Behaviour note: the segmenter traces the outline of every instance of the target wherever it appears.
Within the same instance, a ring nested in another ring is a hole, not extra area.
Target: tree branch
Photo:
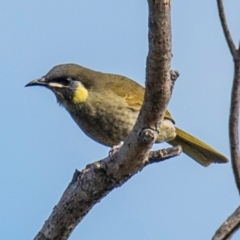
[[[68,238],[73,230],[80,221],[84,218],[94,205],[100,201],[104,197],[112,190],[120,186],[132,177],[136,173],[123,176],[121,179],[117,179],[112,173],[109,173],[109,163],[113,160],[109,157],[107,157],[94,163],[87,165],[85,169],[81,171],[75,170],[73,177],[67,188],[64,192],[60,200],[53,210],[48,220],[44,224],[41,230],[34,239],[37,240],[54,240],[52,239],[64,240]],[[148,160],[144,164],[138,171],[140,171],[146,166],[150,164],[160,162],[169,159],[178,155],[181,153],[181,146],[176,146],[174,147],[150,152]],[[119,167],[118,171],[121,171],[121,166],[117,166]]]
[[[151,163],[159,161],[165,157],[165,159],[179,154],[182,150],[177,147],[163,151],[149,153],[152,146],[158,133],[159,127],[163,119],[166,108],[169,101],[176,76],[171,79],[170,72],[171,48],[170,4],[170,0],[148,0],[149,6],[149,53],[147,59],[147,64],[146,87],[144,102],[137,121],[133,129],[118,152],[112,156],[89,165],[82,172],[76,171],[73,179],[65,191],[58,204],[54,207],[53,211],[41,230],[34,239],[49,240],[55,239],[64,240],[68,238],[75,227],[91,209],[92,207],[116,187],[120,186],[145,166]]]
[[[240,207],[238,207],[234,212],[220,227],[216,232],[212,240],[230,240],[231,236],[239,229],[240,225]]]

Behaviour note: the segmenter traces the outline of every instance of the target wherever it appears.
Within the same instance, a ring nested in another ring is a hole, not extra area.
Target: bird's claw
[[[124,142],[122,140],[118,145],[114,145],[109,151],[109,157],[111,157],[120,149]]]

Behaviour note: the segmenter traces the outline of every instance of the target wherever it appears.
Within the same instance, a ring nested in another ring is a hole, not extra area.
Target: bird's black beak
[[[47,80],[43,77],[42,78],[36,79],[32,81],[25,85],[25,87],[34,86],[46,86],[49,84],[45,81]]]

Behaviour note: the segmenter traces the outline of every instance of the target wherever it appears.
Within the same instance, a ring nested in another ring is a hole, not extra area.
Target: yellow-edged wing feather
[[[109,89],[115,93],[117,95],[125,99],[127,103],[129,108],[135,111],[140,111],[144,98],[144,94],[145,90],[142,86],[130,79],[122,76],[117,75],[113,75],[117,77],[117,81],[115,82],[110,81],[106,82],[105,87],[105,88]],[[165,113],[165,118],[174,121],[171,115],[167,109]],[[114,79],[111,74],[110,79]],[[122,86],[124,83],[124,89]]]

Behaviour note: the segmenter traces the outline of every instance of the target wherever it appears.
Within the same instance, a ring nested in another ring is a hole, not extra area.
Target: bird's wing
[[[112,91],[118,96],[119,96],[124,99],[128,105],[129,106],[127,107],[133,111],[140,111],[144,98],[144,93],[145,89],[139,84],[130,79],[123,77],[119,77],[117,82],[112,82],[108,81],[105,85],[106,89],[108,89]],[[174,122],[174,121],[171,115],[167,109],[165,113],[165,118],[166,118]],[[121,80],[121,81],[118,80],[122,79]]]
[[[105,87],[106,89],[111,90],[115,94],[123,99],[124,99],[128,106],[128,108],[132,110],[133,111],[140,111],[143,102],[144,94],[144,89],[142,86],[135,82],[127,78],[123,77],[119,78],[118,77],[118,81],[112,82],[106,82]]]
[[[165,118],[171,120],[175,125],[175,122],[170,113],[167,109],[165,112],[165,117],[164,115]]]

